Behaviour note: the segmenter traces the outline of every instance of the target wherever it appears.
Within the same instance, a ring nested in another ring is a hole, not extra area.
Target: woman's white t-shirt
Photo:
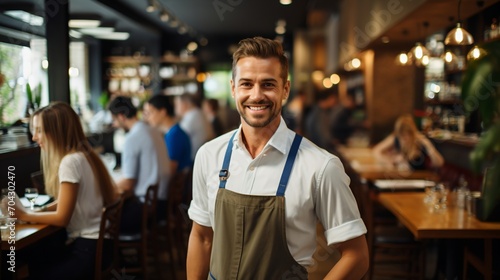
[[[82,152],[77,152],[65,156],[62,160],[59,169],[59,183],[65,182],[74,183],[79,185],[76,203],[73,214],[67,228],[69,238],[75,238],[79,237],[91,239],[97,239],[99,234],[99,229],[103,204],[103,200],[98,188],[96,178],[88,161]]]

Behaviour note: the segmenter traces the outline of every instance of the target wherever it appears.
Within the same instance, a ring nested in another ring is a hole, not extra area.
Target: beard
[[[257,115],[252,115],[246,114],[247,109],[248,111],[247,105],[243,104],[237,107],[238,112],[245,122],[247,124],[252,127],[257,128],[262,128],[268,125],[280,115],[280,110],[274,106],[276,105],[272,103],[271,104],[267,103],[257,103],[252,106],[265,105],[269,106],[269,113],[265,113]]]

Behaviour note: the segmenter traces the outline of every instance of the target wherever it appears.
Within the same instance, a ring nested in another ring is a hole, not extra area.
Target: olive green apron
[[[215,211],[214,232],[210,268],[209,279],[246,279],[250,280],[285,279],[307,279],[308,275],[306,269],[297,263],[292,256],[288,248],[285,229],[285,199],[284,194],[291,171],[302,137],[296,134],[286,162],[277,191],[276,196],[254,196],[235,193],[225,188],[226,181],[229,176],[229,166],[232,150],[234,133],[228,144],[222,168],[220,172],[220,184],[216,199]]]

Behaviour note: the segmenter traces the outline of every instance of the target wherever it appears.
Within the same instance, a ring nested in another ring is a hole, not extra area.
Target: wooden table
[[[492,239],[500,239],[500,223],[486,222],[479,221],[474,217],[469,215],[462,209],[455,207],[451,207],[439,212],[433,212],[423,201],[425,194],[421,193],[408,193],[380,193],[378,196],[378,201],[395,215],[413,234],[418,239],[454,239],[458,238],[465,239],[484,239],[484,259],[480,259],[469,251],[466,246],[464,256],[465,260],[473,265],[482,271],[486,279],[492,279]],[[468,265],[464,264],[465,272]]]
[[[357,175],[366,180],[371,181],[379,179],[422,179],[436,181],[440,178],[436,172],[429,170],[419,170],[399,169],[398,167],[379,160],[375,156],[371,148],[359,148],[341,147],[337,149],[337,154],[348,168],[352,169]]]
[[[15,249],[19,250],[29,246],[41,240],[46,237],[54,234],[63,229],[62,228],[54,226],[43,224],[16,224],[16,236]],[[2,240],[1,245],[1,250],[10,250],[11,244],[8,244],[8,241]]]
[[[462,209],[455,207],[451,207],[440,212],[432,212],[429,208],[423,201],[425,193],[404,192],[406,193],[380,193],[378,196],[378,201],[395,215],[413,234],[417,239],[434,238],[480,238],[500,238],[500,223],[481,222],[474,217],[469,215]]]

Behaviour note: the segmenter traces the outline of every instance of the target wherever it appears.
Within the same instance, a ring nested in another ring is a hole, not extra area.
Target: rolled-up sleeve
[[[325,237],[329,245],[349,240],[362,235],[366,233],[366,227],[360,216],[356,201],[349,186],[350,179],[345,172],[342,164],[338,158],[334,157],[331,160],[327,161],[322,171],[317,179],[316,198],[316,214],[323,225],[325,229]]]
[[[209,202],[207,189],[206,176],[206,168],[208,163],[205,159],[205,150],[203,145],[197,153],[193,169],[193,179],[192,183],[193,191],[192,190],[193,196],[188,212],[190,219],[199,224],[208,227],[212,227],[209,212],[209,208],[208,204]]]

